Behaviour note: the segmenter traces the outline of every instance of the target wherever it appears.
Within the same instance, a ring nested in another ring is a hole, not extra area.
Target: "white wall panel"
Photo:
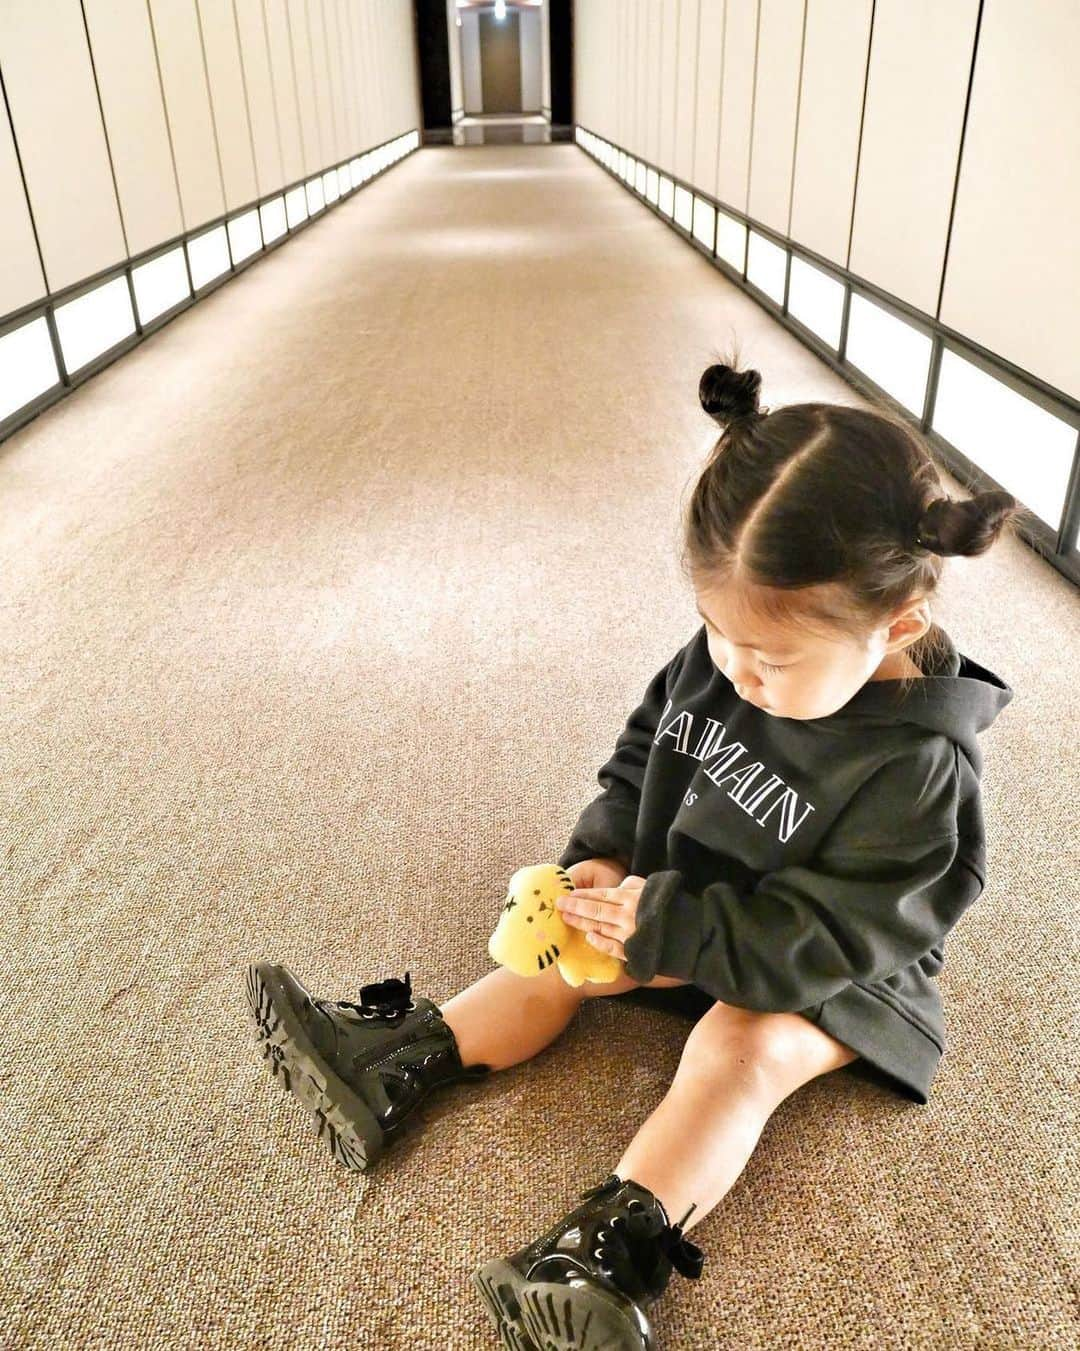
[[[265,18],[261,0],[240,0],[235,10],[240,40],[241,59],[253,140],[256,173],[259,195],[264,196],[281,187],[285,181],[265,26]]]
[[[306,174],[300,122],[300,115],[285,0],[264,0],[265,17],[273,83],[273,90],[280,134],[285,183],[295,183]]]
[[[872,0],[810,0],[807,16],[790,235],[802,244],[843,267],[846,263],[850,228],[873,5]]]
[[[685,180],[691,180],[694,159],[695,117],[698,74],[699,36],[699,0],[680,0],[677,55],[675,125],[672,169],[675,174]]]
[[[338,162],[346,160],[355,150],[355,144],[351,132],[351,118],[345,92],[344,40],[340,27],[338,0],[323,0],[331,91],[333,101],[335,136],[333,159]]]
[[[940,317],[943,322],[1077,398],[1080,394],[1080,343],[1076,336],[1080,297],[1080,253],[1076,245],[1076,222],[1080,217],[1080,85],[1077,81],[1077,58],[1080,53],[1080,7],[1051,0],[1033,0],[1021,7],[991,0],[984,8]]]
[[[648,18],[647,9],[651,0],[631,0],[635,8],[633,57],[634,65],[634,96],[635,102],[633,118],[634,137],[630,147],[637,156],[645,157],[646,117],[648,100],[647,83],[647,71],[645,53],[648,37]]]
[[[854,272],[930,314],[936,313],[958,157],[979,0],[955,0],[944,6],[933,0],[877,0],[849,266]]]
[[[304,174],[313,175],[324,166],[324,159],[317,106],[311,47],[307,18],[306,0],[285,0],[300,121],[300,129],[303,152]]]
[[[0,201],[4,205],[0,215],[0,316],[35,302],[44,295],[45,286],[11,131],[6,113],[0,108]]]
[[[660,82],[659,133],[657,160],[658,167],[669,172],[674,170],[675,103],[676,62],[680,0],[657,0],[661,13],[661,29],[659,75]]]
[[[716,193],[719,200],[744,211],[747,207],[750,140],[758,10],[757,0],[729,0],[726,15]]]
[[[698,64],[693,165],[689,177],[694,184],[711,195],[716,194],[716,165],[718,148],[725,14],[725,0],[700,0]]]
[[[352,0],[350,7],[350,16],[353,35],[353,46],[356,57],[356,72],[360,121],[358,148],[365,151],[374,143],[370,52],[365,0]],[[464,85],[464,72],[463,68],[462,108],[467,107],[469,92]],[[462,43],[465,38],[464,26],[459,35]]]
[[[187,230],[225,213],[225,205],[199,29],[194,0],[149,0],[154,34],[179,185],[184,222]]]
[[[252,132],[249,122],[237,32],[232,0],[197,0],[210,94],[211,108],[219,153],[227,207],[231,210],[251,202],[259,195],[256,179]]]
[[[760,0],[757,71],[754,105],[748,213],[782,234],[788,234],[804,17],[807,0]]]
[[[0,5],[0,56],[14,134],[20,152],[50,290],[57,290],[125,259],[125,246],[79,0],[52,0],[46,7],[33,0],[4,0]]]
[[[128,250],[136,255],[180,234],[183,228],[165,112],[146,0],[84,0],[84,7]]]
[[[658,0],[647,0],[646,11],[645,45],[642,53],[646,84],[646,95],[644,105],[645,123],[642,153],[644,158],[655,164],[658,157],[660,108],[659,77],[662,7]]]
[[[385,72],[382,60],[374,60],[371,64],[372,98],[374,143],[384,143],[388,138],[385,92]],[[384,7],[376,0],[367,0],[365,6],[369,24],[368,33],[369,50],[372,54],[385,52],[383,21],[385,12]]]
[[[316,109],[319,129],[321,156],[318,167],[324,169],[338,159],[336,147],[337,141],[335,113],[329,65],[329,52],[327,44],[323,0],[307,0],[308,27]]]

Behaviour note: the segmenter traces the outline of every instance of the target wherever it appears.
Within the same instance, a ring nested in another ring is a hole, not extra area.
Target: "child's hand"
[[[583,888],[556,898],[556,905],[566,923],[570,926],[586,930],[586,939],[592,945],[625,961],[623,945],[636,929],[636,913],[640,892],[646,881],[644,877],[629,875],[616,887]]]
[[[618,886],[627,875],[629,870],[617,859],[600,857],[584,860],[565,869],[576,888],[605,888]]]

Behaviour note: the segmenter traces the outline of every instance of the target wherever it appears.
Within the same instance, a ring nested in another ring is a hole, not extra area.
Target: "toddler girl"
[[[247,991],[262,1054],[309,1111],[336,1159],[352,1168],[368,1168],[432,1088],[518,1064],[554,1041],[587,998],[618,997],[673,1006],[694,1019],[671,1087],[608,1174],[547,1230],[515,1253],[486,1262],[472,1276],[505,1347],[520,1351],[616,1346],[639,1351],[656,1345],[646,1309],[665,1289],[673,1267],[694,1280],[702,1270],[703,1252],[685,1236],[733,1186],[776,1105],[811,1079],[849,1065],[916,1103],[925,1103],[946,1042],[938,984],[945,937],[984,888],[986,862],[977,738],[1013,696],[1003,679],[957,650],[929,613],[945,555],[981,555],[1022,508],[1002,490],[950,501],[922,438],[896,414],[824,403],[759,408],[760,373],[737,370],[733,358],[705,369],[698,387],[702,406],[724,429],[688,503],[682,560],[703,624],[650,681],[596,778],[604,791],[583,810],[559,862],[575,886],[562,902],[563,918],[626,965],[617,982],[569,987],[555,965],[528,979],[499,966],[440,1006],[412,993],[409,974],[362,987],[359,1003],[312,998],[288,968],[263,961],[248,968]]]

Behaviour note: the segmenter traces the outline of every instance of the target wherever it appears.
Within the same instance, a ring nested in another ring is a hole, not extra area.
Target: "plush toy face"
[[[493,960],[522,976],[535,977],[555,964],[564,980],[572,986],[581,986],[585,982],[610,983],[618,978],[622,968],[620,959],[589,944],[582,929],[567,924],[554,904],[557,898],[575,889],[569,874],[557,864],[542,864],[519,869],[511,878],[507,896],[496,929],[489,940],[488,951]]]
[[[556,898],[574,890],[573,882],[564,869],[553,863],[518,869],[513,875],[498,924],[489,941],[489,954],[497,962],[524,976],[538,975],[565,953],[572,931],[554,905]]]

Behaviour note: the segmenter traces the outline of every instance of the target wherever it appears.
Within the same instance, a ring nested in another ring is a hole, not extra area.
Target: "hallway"
[[[477,1261],[518,1244],[607,1171],[671,1079],[688,1027],[669,1015],[592,999],[564,1038],[532,1062],[433,1099],[419,1128],[367,1179],[333,1167],[301,1111],[272,1085],[252,1051],[241,980],[249,959],[284,961],[319,995],[355,999],[362,984],[411,971],[414,989],[439,1002],[491,968],[485,947],[511,872],[557,856],[643,683],[700,623],[676,567],[680,507],[717,432],[698,404],[697,380],[734,332],[770,406],[816,398],[856,404],[856,392],[571,144],[425,148],[149,339],[0,445],[1,654],[0,769],[7,840],[0,892],[0,1049],[8,1223],[4,1281],[30,1292],[17,1345],[480,1350],[495,1340],[466,1278]],[[942,981],[952,1039],[930,1104],[920,1110],[846,1072],[810,1083],[775,1112],[741,1181],[695,1234],[707,1256],[699,1289],[675,1281],[655,1320],[667,1347],[759,1347],[855,1346],[850,1317],[907,1345],[971,1345],[972,1328],[1030,1329],[1033,1341],[1069,1324],[1064,1087],[1071,1070],[1068,951],[1076,896],[1075,803],[1061,799],[1059,765],[1077,762],[1080,688],[1063,654],[1079,639],[1074,588],[1026,546],[1008,539],[982,559],[949,559],[938,616],[962,651],[998,670],[1017,691],[1017,710],[983,739],[991,880],[951,943]]]

